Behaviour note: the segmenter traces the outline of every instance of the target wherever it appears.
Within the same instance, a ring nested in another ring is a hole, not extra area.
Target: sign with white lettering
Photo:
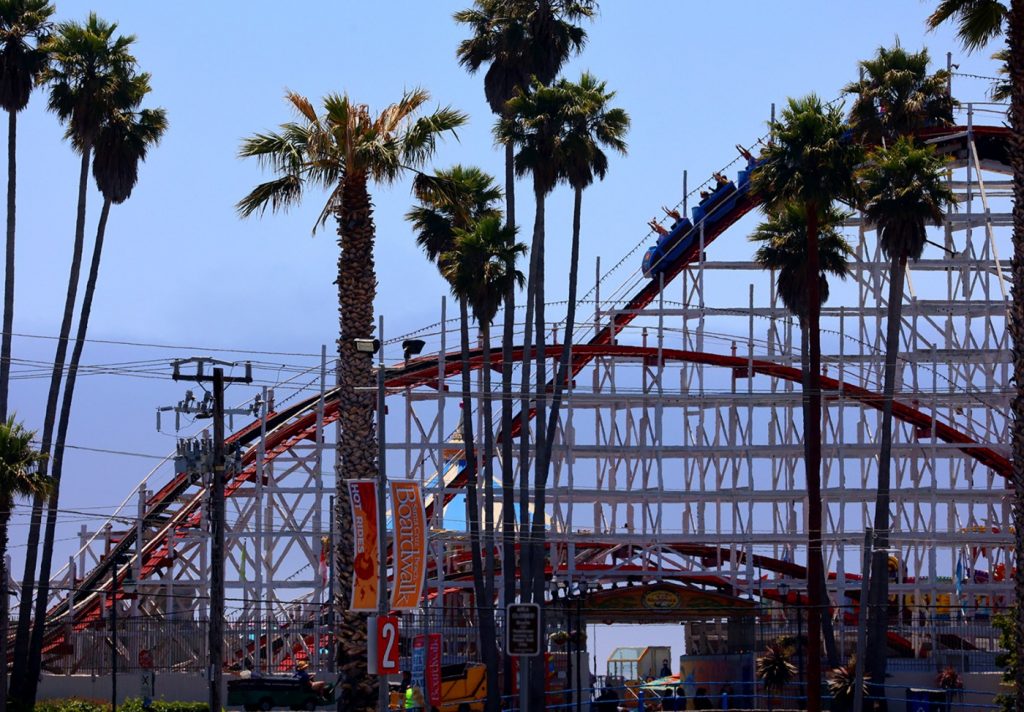
[[[508,604],[506,613],[507,629],[507,637],[506,646],[508,654],[514,656],[535,656],[541,654],[540,607],[535,603]]]
[[[396,616],[379,616],[377,620],[376,630],[377,636],[377,674],[384,675],[398,672],[400,668],[399,657],[399,622]]]
[[[391,610],[415,610],[419,608],[425,583],[427,559],[427,529],[425,509],[419,483],[410,481],[391,481],[392,518],[394,525],[394,552],[395,572],[391,594]]]

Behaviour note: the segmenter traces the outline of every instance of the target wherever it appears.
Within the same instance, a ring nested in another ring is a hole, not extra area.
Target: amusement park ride
[[[596,608],[605,592],[636,583],[670,583],[777,618],[783,592],[805,601],[806,497],[802,460],[799,330],[776,296],[772,276],[750,261],[714,259],[722,242],[745,242],[751,222],[736,223],[758,205],[742,174],[726,199],[678,207],[697,218],[663,236],[661,250],[615,289],[598,264],[595,287],[580,303],[580,313],[592,310],[573,336],[571,383],[561,413],[547,498],[549,561],[552,582],[585,586]],[[949,182],[961,200],[920,261],[911,265],[904,307],[894,426],[890,594],[900,607],[892,654],[913,657],[992,650],[990,617],[1012,601],[1008,426],[1010,354],[1006,323],[1011,218],[1007,133],[994,106],[966,105],[959,126],[933,131],[928,141],[952,159]],[[332,577],[324,571],[334,537],[330,524],[338,402],[326,355],[315,379],[318,394],[300,401],[278,403],[266,392],[262,415],[229,437],[241,456],[227,486],[227,600],[234,617],[226,646],[228,663],[275,669],[299,655],[327,667]],[[185,643],[175,637],[207,614],[209,520],[203,478],[163,465],[145,478],[103,529],[82,532],[81,548],[54,578],[43,667],[56,671],[88,671],[104,653],[89,638],[112,606],[151,624],[120,651],[129,663],[145,648],[158,668],[183,669],[203,657],[201,638]],[[854,215],[845,232],[855,249],[850,280],[835,286],[821,317],[825,399],[822,485],[828,594],[840,629],[857,624],[864,525],[872,520],[878,450],[888,270],[872,227]],[[427,609],[463,606],[472,597],[458,439],[460,359],[443,308],[440,326],[414,334],[427,343],[425,355],[387,368],[389,470],[424,483],[431,533]],[[111,562],[126,553],[131,584],[111,594]],[[470,358],[474,370],[486,367],[478,350]],[[490,367],[500,367],[501,350],[494,347]],[[641,264],[636,250],[620,264]],[[839,635],[846,656],[852,637]],[[550,341],[563,338],[556,324]]]

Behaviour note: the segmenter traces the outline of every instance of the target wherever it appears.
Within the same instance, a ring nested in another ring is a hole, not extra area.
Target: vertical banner
[[[424,589],[427,560],[426,533],[426,514],[419,482],[410,481],[391,481],[392,518],[394,529],[394,572],[390,603],[392,610],[414,610],[419,608]]]
[[[413,643],[411,659],[411,683],[423,690],[425,683],[427,644],[427,635],[420,634],[413,637]]]
[[[378,587],[379,567],[376,480],[349,480],[348,484],[352,513],[354,539],[352,592],[350,609],[356,611],[376,611],[378,606]]]
[[[442,639],[440,633],[432,633],[427,635],[427,647],[425,665],[425,671],[426,693],[429,705],[435,707],[440,707],[442,700],[441,688],[442,682],[441,670],[442,648]]]

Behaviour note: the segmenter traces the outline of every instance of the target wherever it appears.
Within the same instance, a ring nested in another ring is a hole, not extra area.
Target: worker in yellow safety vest
[[[425,702],[423,692],[418,686],[410,684],[405,691],[405,711],[423,712],[425,706]]]

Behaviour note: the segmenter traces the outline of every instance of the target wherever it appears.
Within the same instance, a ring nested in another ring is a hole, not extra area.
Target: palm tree
[[[545,85],[551,84],[569,56],[580,53],[586,42],[586,31],[574,23],[593,16],[597,5],[595,0],[474,0],[474,7],[454,13],[456,22],[468,25],[473,34],[459,44],[456,53],[459,63],[471,73],[475,73],[488,63],[484,79],[485,96],[492,112],[500,117],[506,115],[506,102],[528,87],[533,77]],[[514,227],[514,144],[505,143],[506,159],[506,215],[510,224]]]
[[[450,169],[437,171],[434,176],[419,175],[414,182],[414,191],[421,202],[405,215],[414,227],[417,243],[444,276],[443,257],[455,248],[455,229],[469,229],[485,217],[501,215],[496,205],[502,194],[491,176],[477,168],[457,165]],[[493,543],[494,526],[493,517],[493,433],[489,427],[485,435],[484,459],[485,475],[485,516],[484,547],[487,559],[484,585],[492,588],[495,565]],[[490,409],[489,397],[485,396],[485,411]],[[489,369],[484,369],[485,377],[489,380]],[[484,343],[485,350],[489,349],[489,343]],[[484,419],[490,424],[489,416]]]
[[[769,212],[776,212],[788,203],[802,203],[807,219],[807,271],[808,387],[804,389],[806,458],[805,465],[808,495],[808,590],[812,609],[819,613],[808,618],[809,655],[808,668],[808,687],[809,709],[816,712],[821,706],[821,615],[825,614],[821,549],[822,521],[820,486],[821,449],[821,362],[819,324],[820,308],[819,280],[815,278],[820,272],[819,241],[819,217],[837,198],[853,195],[852,167],[857,163],[857,145],[843,139],[846,128],[840,108],[824,105],[818,97],[812,94],[800,99],[790,99],[779,120],[771,122],[772,139],[762,155],[764,163],[754,175],[754,188],[762,197]]]
[[[776,641],[768,644],[764,654],[756,659],[756,676],[763,684],[768,695],[778,695],[782,693],[787,685],[792,682],[798,672],[791,660],[792,652],[780,642]],[[771,701],[769,697],[769,708],[771,708]]]
[[[925,246],[927,225],[941,226],[947,208],[956,203],[955,195],[945,181],[945,160],[935,154],[931,147],[917,148],[910,138],[902,137],[888,148],[874,151],[860,173],[865,219],[877,228],[881,250],[890,259],[890,272],[883,391],[883,402],[878,469],[878,490],[874,521],[878,545],[873,554],[869,598],[869,636],[868,657],[872,679],[884,682],[886,665],[886,636],[888,625],[888,534],[890,523],[890,483],[892,444],[892,415],[901,324],[903,292],[908,259],[919,260]]]
[[[616,93],[608,90],[605,83],[586,71],[576,84],[562,79],[553,87],[562,94],[561,115],[556,118],[561,134],[557,142],[557,158],[560,177],[571,186],[574,192],[574,201],[566,318],[562,349],[552,392],[551,409],[542,449],[538,451],[538,472],[534,486],[536,503],[533,514],[531,536],[534,600],[543,594],[543,566],[546,528],[544,520],[547,476],[549,472],[558,416],[566,382],[569,377],[569,363],[575,323],[582,202],[583,191],[597,179],[603,180],[608,171],[608,159],[605,148],[625,155],[627,147],[625,137],[631,120],[623,109],[609,106]]]
[[[760,244],[754,255],[755,262],[776,273],[776,291],[784,307],[797,317],[800,336],[800,349],[803,378],[803,388],[808,389],[809,366],[807,320],[807,281],[806,262],[807,258],[806,217],[802,204],[787,204],[778,212],[759,225],[749,239]],[[830,206],[819,218],[820,305],[828,302],[829,292],[828,274],[845,279],[849,272],[848,260],[853,250],[842,235],[841,226],[850,214]],[[822,628],[829,665],[838,664],[838,653],[831,616],[822,616]],[[825,573],[822,569],[821,586],[823,591],[827,590]],[[810,445],[805,441],[805,454]]]
[[[470,27],[472,35],[460,43],[456,53],[461,65],[473,74],[488,64],[484,79],[484,92],[491,110],[498,116],[507,118],[507,102],[528,88],[532,76],[545,85],[553,81],[568,57],[581,51],[586,41],[586,32],[576,22],[593,16],[597,8],[596,0],[474,0],[474,7],[456,13],[453,19]],[[514,335],[515,290],[511,286],[504,299],[501,433],[503,506],[503,572],[515,570],[514,513],[511,494],[514,486],[511,433],[513,428],[512,375],[512,354]],[[525,532],[529,486],[526,474],[528,452],[526,395],[530,378],[529,362],[524,359],[522,377],[524,402],[520,446],[522,500],[520,506],[523,528]],[[509,227],[516,229],[514,156],[516,146],[510,141],[499,141],[505,148],[506,219]],[[512,694],[512,659],[506,655],[503,659],[504,695]],[[515,594],[515,576],[504,574],[503,582],[505,600],[511,602]],[[527,328],[524,341],[524,353],[529,352],[531,339]],[[531,322],[533,304],[527,303],[526,324]]]
[[[50,479],[37,468],[45,460],[45,456],[32,448],[32,442],[35,438],[35,432],[26,430],[12,415],[0,424],[0,581],[5,589],[0,596],[0,661],[4,661],[0,668],[0,712],[6,710],[7,696],[7,679],[8,610],[9,596],[6,590],[9,574],[7,570],[8,527],[15,498],[45,496],[50,488]]]
[[[948,126],[953,124],[953,109],[956,103],[949,93],[949,73],[944,70],[928,75],[929,56],[926,48],[916,53],[908,53],[897,44],[893,49],[879,48],[875,58],[860,63],[861,79],[846,86],[846,92],[856,94],[849,118],[854,135],[864,142],[885,147],[901,137],[911,142],[920,129],[931,126]],[[871,584],[871,612],[879,617],[874,621],[867,656],[876,679],[882,680],[887,649],[884,633],[884,613],[888,584],[888,569],[875,563]],[[875,514],[876,522],[883,518],[887,523],[890,497],[889,482],[891,451],[891,411],[888,419],[883,415],[881,427],[880,473],[876,496]]]
[[[849,120],[855,136],[863,142],[874,145],[893,140],[897,136],[909,135],[925,127],[952,125],[955,102],[949,92],[949,73],[944,69],[928,75],[929,55],[927,49],[911,53],[897,45],[890,49],[879,47],[874,58],[860,62],[861,79],[846,86],[844,92],[856,95],[851,107]]]
[[[477,504],[477,470],[471,417],[468,312],[470,308],[482,332],[484,367],[484,394],[489,393],[490,327],[511,281],[513,289],[524,282],[523,274],[516,268],[516,260],[526,252],[526,245],[515,242],[515,231],[509,226],[502,226],[500,215],[490,215],[481,220],[468,230],[456,227],[453,249],[441,257],[439,263],[455,297],[459,300],[462,360],[463,402],[463,434],[467,473],[467,503],[474,572],[479,568],[479,510]],[[494,615],[493,568],[486,587],[474,575],[475,593],[481,626],[484,662],[487,667],[487,712],[497,712],[501,707]],[[490,494],[485,496],[485,510],[493,517],[493,473],[489,471],[486,475],[491,481],[486,483]],[[490,441],[490,398],[484,397],[485,441]],[[489,553],[493,553],[493,540],[488,540]]]
[[[438,138],[465,124],[466,115],[448,107],[417,117],[430,95],[421,88],[405,92],[400,100],[373,116],[367,105],[354,103],[347,95],[331,94],[323,100],[324,112],[319,115],[308,98],[289,92],[287,98],[300,120],[282,125],[279,132],[259,133],[243,141],[239,157],[253,157],[277,176],[255,187],[237,206],[240,216],[286,209],[300,202],[307,184],[330,191],[313,231],[332,217],[336,220],[339,248],[337,283],[339,304],[339,384],[341,434],[337,448],[339,473],[334,514],[342,539],[336,549],[338,580],[339,635],[338,668],[345,676],[338,708],[371,709],[376,705],[375,683],[366,676],[366,617],[349,611],[352,546],[351,515],[345,479],[377,477],[374,419],[375,395],[359,389],[373,382],[372,355],[356,351],[355,340],[370,337],[374,332],[373,305],[377,282],[373,254],[375,235],[369,183],[392,184],[408,170],[417,170],[433,155]]]
[[[83,254],[88,174],[93,144],[104,119],[116,105],[136,61],[129,51],[135,37],[116,34],[118,24],[105,22],[92,12],[85,23],[69,22],[60,23],[54,36],[48,44],[50,64],[44,76],[50,87],[48,106],[66,126],[66,135],[81,155],[76,225],[64,312],[48,392],[41,450],[50,453],[58,399],[71,327]],[[23,693],[35,687],[35,678],[29,679],[25,665],[29,659],[29,629],[43,498],[38,496],[34,500],[29,532],[12,676],[11,697],[27,704],[33,700]]]
[[[17,114],[27,106],[31,93],[41,78],[48,59],[47,43],[51,27],[49,19],[56,10],[47,0],[0,0],[0,106],[9,113],[7,221],[4,294],[3,331],[0,340],[0,421],[5,420],[7,413],[14,303],[15,267]]]
[[[543,587],[544,568],[542,552],[538,563],[533,560],[538,548],[524,540],[529,532],[527,422],[531,406],[535,414],[534,449],[536,454],[533,458],[535,484],[540,481],[540,467],[547,429],[544,275],[545,201],[561,177],[559,155],[565,107],[569,99],[567,92],[559,86],[546,87],[535,80],[529,90],[508,101],[506,116],[502,117],[495,129],[499,142],[510,142],[519,147],[515,157],[516,175],[531,175],[536,206],[527,285],[527,319],[525,334],[533,329],[535,364],[534,393],[530,392],[528,358],[524,358],[522,378],[520,477],[520,506],[521,600],[539,603],[543,602]],[[531,706],[540,709],[544,706],[545,669],[541,655],[530,663],[528,676]],[[534,491],[534,511],[540,510],[543,517],[544,503]],[[530,344],[527,337],[523,354],[529,354]]]
[[[831,670],[828,676],[828,687],[829,693],[832,698],[832,705],[831,709],[837,712],[853,712],[853,706],[856,694],[856,688],[857,684],[855,672],[856,668],[856,662],[855,657],[851,656],[846,664],[837,666]],[[862,691],[866,696],[870,676],[865,675],[862,681]]]
[[[63,462],[64,445],[69,423],[79,365],[86,338],[98,276],[109,212],[113,204],[119,205],[129,199],[138,180],[139,165],[144,161],[150,148],[158,144],[167,128],[166,112],[162,109],[138,109],[141,102],[150,91],[149,74],[141,73],[132,77],[124,86],[122,101],[104,121],[95,138],[92,171],[96,185],[104,199],[99,219],[77,330],[62,396],[56,437],[52,454],[52,469],[53,489],[50,493],[38,581],[38,593],[35,608],[35,621],[45,620]],[[36,624],[33,629],[29,675],[34,679],[38,678],[44,626]]]
[[[462,278],[460,295],[469,295],[468,277],[457,270],[469,268],[466,256],[456,249],[456,231],[473,230],[482,219],[500,220],[500,211],[495,205],[501,198],[501,192],[494,183],[493,177],[475,167],[457,165],[450,169],[437,171],[434,176],[418,176],[414,184],[414,190],[420,202],[405,215],[416,231],[416,242],[455,290],[453,279]],[[483,547],[486,552],[486,564],[482,563],[479,512],[477,501],[478,486],[476,452],[472,429],[469,391],[464,389],[462,438],[466,448],[467,506],[474,589],[480,626],[481,650],[489,678],[488,699],[494,694],[494,704],[500,703],[498,679],[496,631],[492,604],[494,600],[493,579],[495,568],[493,530],[493,439],[490,427],[490,398],[484,395],[485,449],[485,513],[486,519]],[[489,353],[489,333],[484,336],[485,364]],[[483,369],[487,381],[484,390],[489,392],[489,367]],[[463,375],[464,383],[469,381],[468,361]]]

